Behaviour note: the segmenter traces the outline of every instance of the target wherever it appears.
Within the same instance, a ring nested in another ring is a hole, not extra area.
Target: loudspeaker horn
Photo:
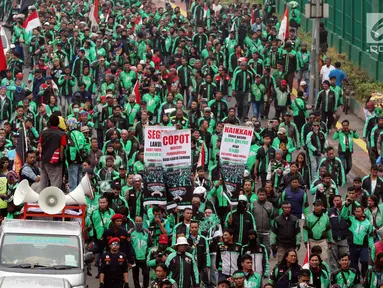
[[[16,190],[15,191],[13,199],[13,203],[17,206],[25,202],[34,203],[38,201],[39,195],[39,194],[34,191],[29,185],[29,184],[28,180],[24,179],[19,184]]]
[[[87,195],[91,199],[95,198],[94,197],[89,179],[87,172],[84,177],[81,180],[80,184],[71,192],[65,196],[66,198],[66,205],[81,205],[86,204],[86,200],[85,195]]]
[[[40,207],[43,211],[44,212],[51,215],[56,214],[62,211],[66,204],[65,201],[65,196],[64,192],[60,189],[56,187],[48,187],[44,189],[43,189],[40,194],[38,199],[38,203]]]
[[[88,173],[86,173],[84,177],[82,179],[80,183],[80,184],[83,188],[85,196],[86,195],[92,200],[94,199],[94,195],[93,190],[91,183],[89,179]]]

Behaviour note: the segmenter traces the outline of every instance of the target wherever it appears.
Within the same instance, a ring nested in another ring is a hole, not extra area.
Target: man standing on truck
[[[39,192],[50,185],[56,187],[61,188],[63,183],[63,175],[64,149],[66,145],[67,141],[65,132],[61,131],[58,127],[60,123],[59,117],[53,113],[49,119],[50,128],[43,131],[40,137],[39,144],[39,148],[41,155],[41,174]]]
[[[100,260],[100,288],[113,288],[118,287],[129,288],[128,279],[128,271],[127,258],[125,254],[119,251],[120,245],[120,239],[116,237],[109,240],[108,244],[111,250],[103,254]]]

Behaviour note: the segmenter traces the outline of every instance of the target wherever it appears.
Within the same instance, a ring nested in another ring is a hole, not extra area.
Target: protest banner
[[[166,189],[167,187],[168,199],[167,208],[170,209],[176,206],[180,209],[191,208],[191,202],[193,194],[193,186],[191,172],[192,159],[191,158],[191,132],[190,128],[185,130],[165,131],[161,132],[162,144],[162,165],[164,169],[164,174]]]
[[[162,155],[161,132],[166,131],[175,130],[175,127],[149,126],[144,128],[144,158],[145,172],[143,176],[144,190],[144,201],[143,205],[166,205],[167,201],[166,196],[166,189],[164,179],[164,171],[162,165]]]
[[[223,131],[223,133],[220,150],[220,158],[221,174],[224,186],[224,191],[230,204],[236,205],[237,204],[242,181],[244,172],[246,168],[246,165],[250,150],[251,142],[253,134],[253,128],[248,127],[225,124]]]

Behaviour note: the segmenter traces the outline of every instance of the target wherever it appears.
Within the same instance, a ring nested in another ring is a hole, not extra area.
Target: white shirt
[[[326,80],[329,80],[329,75],[332,70],[335,70],[335,67],[332,65],[331,64],[328,68],[325,64],[324,66],[322,66],[320,73],[321,76],[322,74],[322,82]]]
[[[374,193],[377,183],[377,178],[376,180],[372,180],[371,178],[371,192]]]
[[[218,12],[216,11],[220,12],[222,9],[222,5],[218,3],[218,5],[215,5],[213,2],[212,8],[214,12]]]

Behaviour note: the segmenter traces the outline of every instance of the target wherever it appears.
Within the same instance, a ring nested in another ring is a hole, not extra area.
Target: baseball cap
[[[168,244],[168,236],[165,234],[161,234],[158,241],[159,244]]]

